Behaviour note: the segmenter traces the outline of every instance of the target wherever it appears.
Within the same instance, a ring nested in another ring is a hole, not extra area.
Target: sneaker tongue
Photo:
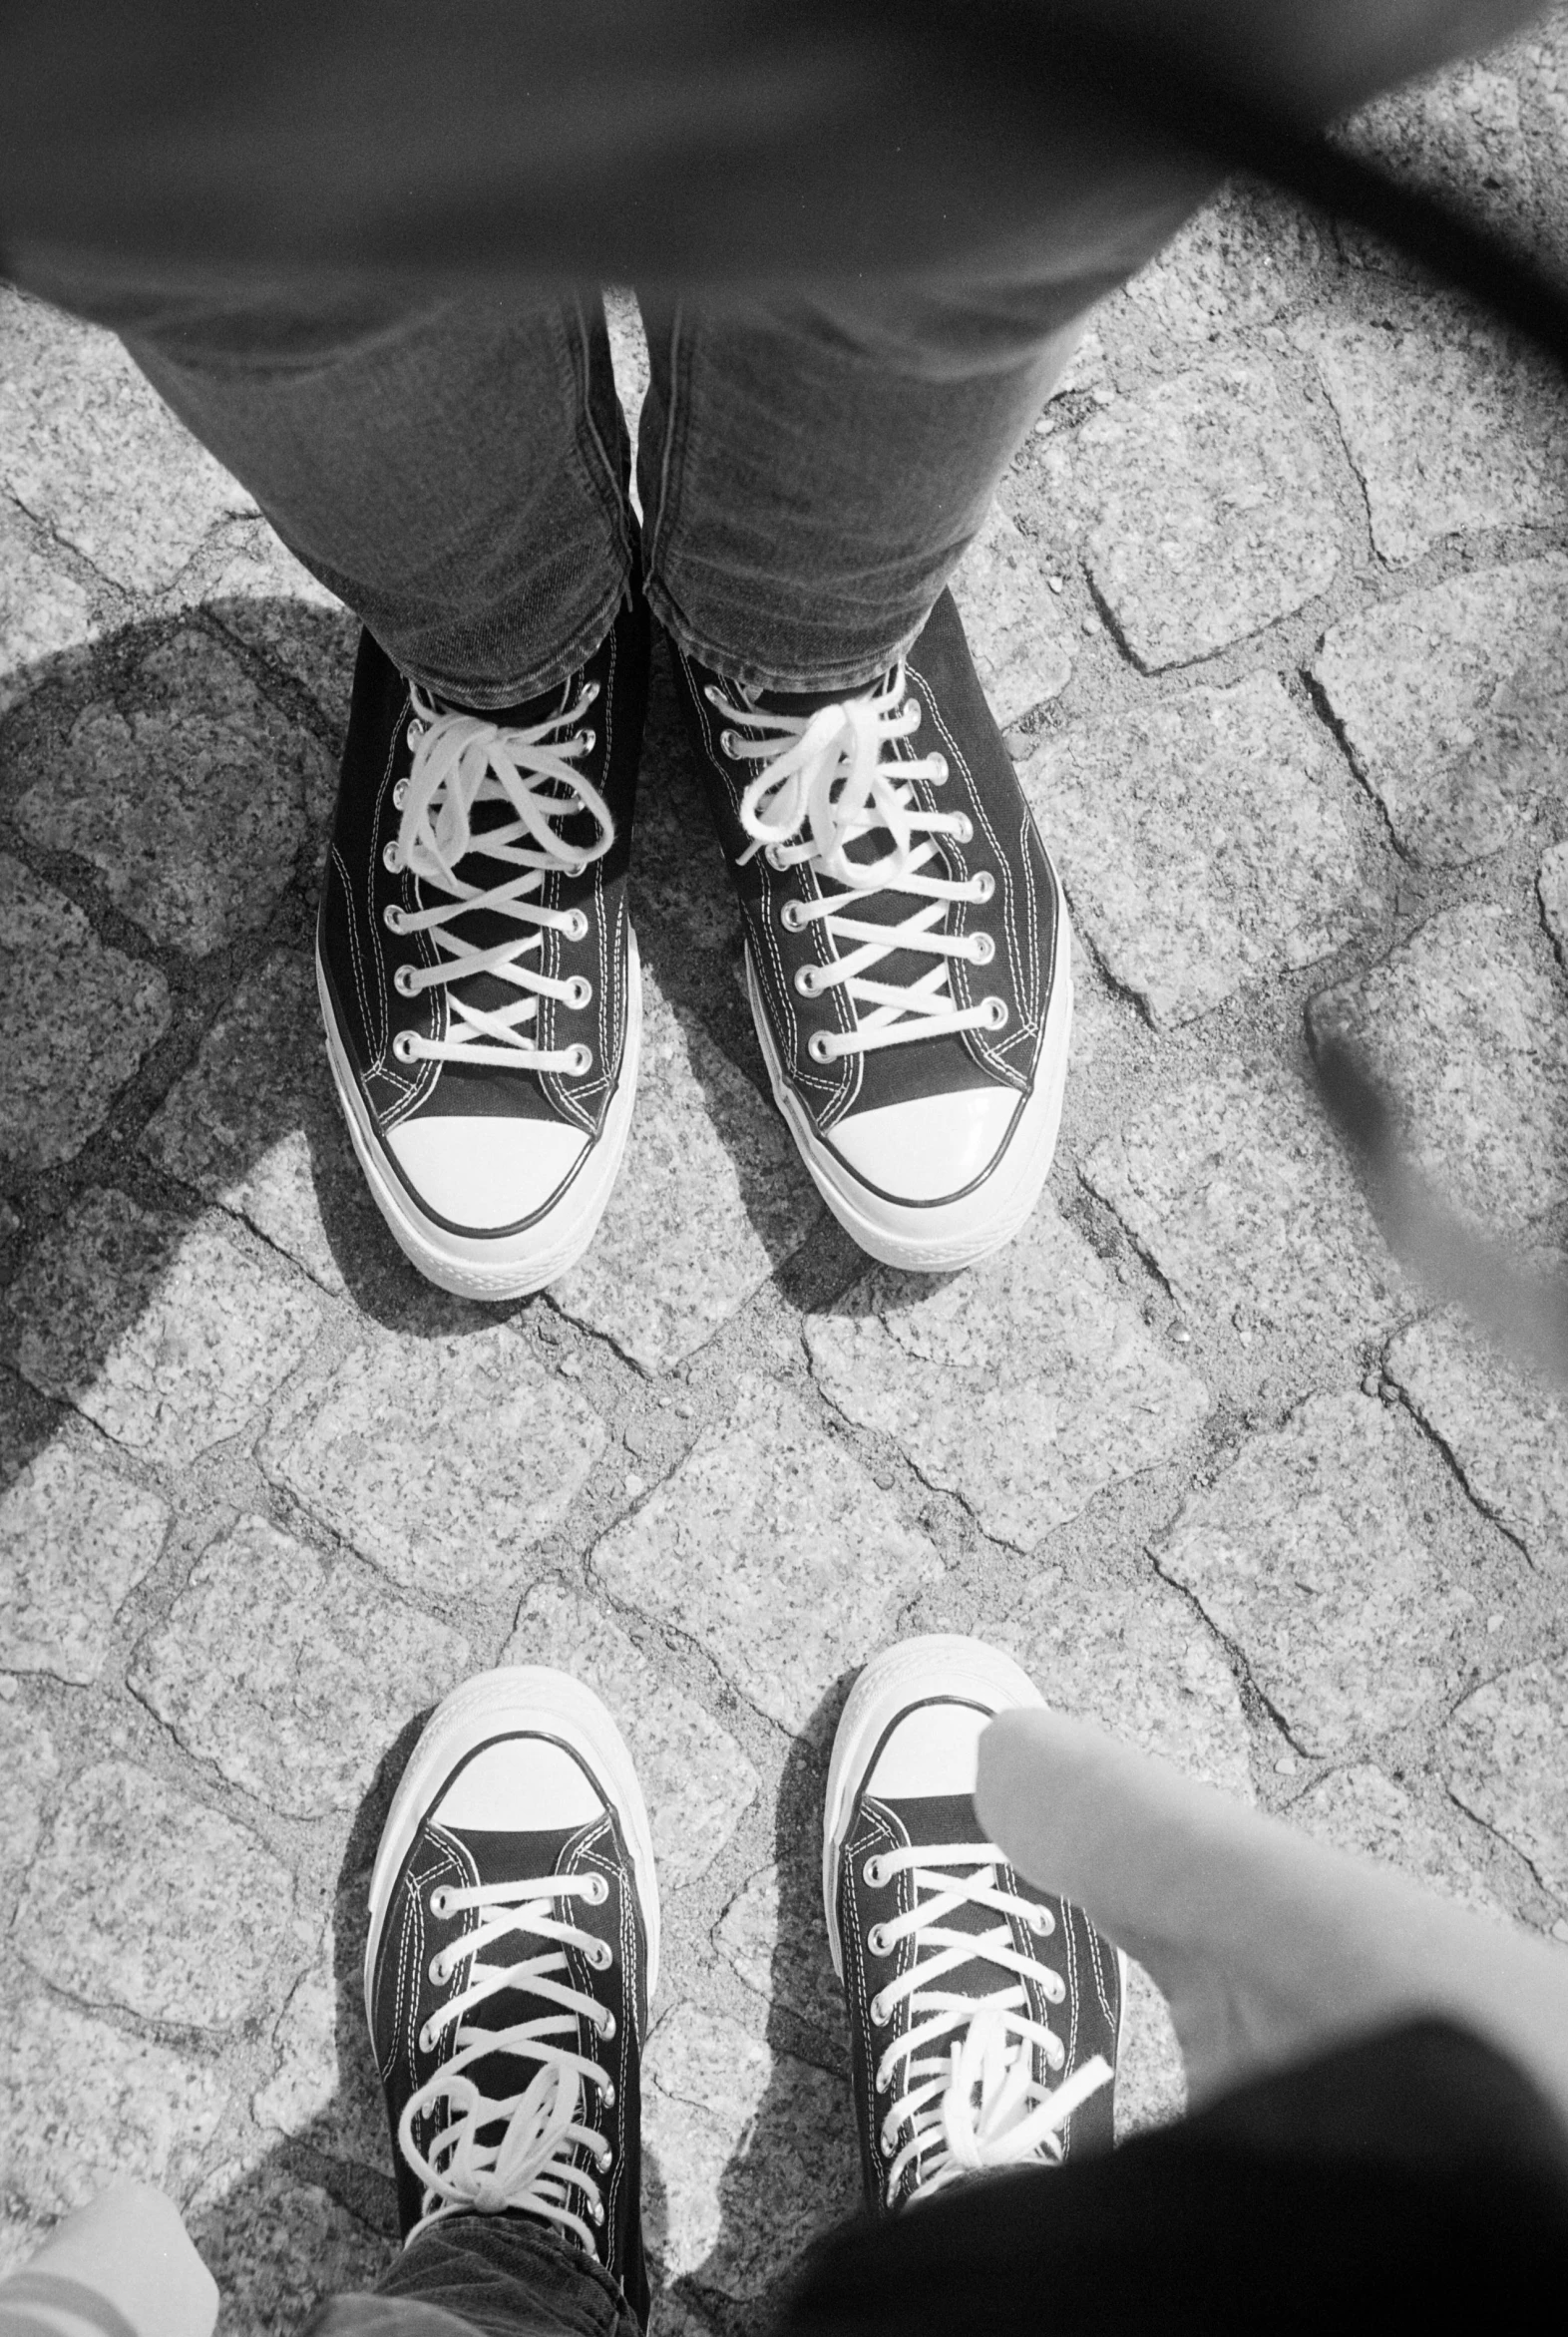
[[[974,1799],[967,1794],[888,1799],[885,1805],[903,1826],[912,1844],[952,1845],[976,1839],[977,1831]],[[1013,1984],[1007,1976],[986,1958],[976,1958],[942,1978],[942,1989],[980,2000]],[[943,1930],[978,1935],[993,1930],[1002,1919],[995,1911],[966,1901],[943,1920]],[[921,1963],[942,1951],[921,1939],[918,1943]],[[975,1869],[951,1870],[957,1878]]]
[[[557,1873],[566,1850],[583,1830],[581,1826],[520,1832],[498,1832],[447,1828],[473,1861],[480,1883],[499,1883],[523,1878],[542,1879]],[[499,1990],[464,2016],[466,2026],[497,2031],[556,2012],[569,2019],[566,2010],[524,1988]],[[536,2077],[540,2065],[531,2059],[522,2062],[504,2054],[486,2055],[470,2064],[466,2073],[488,2100],[504,2102]],[[519,1962],[552,1952],[551,1943],[516,1933],[487,1950],[484,1961],[491,1965],[502,1959]],[[491,2143],[499,2140],[499,2130],[484,2132],[483,2139]],[[576,2042],[564,2032],[558,2042],[570,2045]]]

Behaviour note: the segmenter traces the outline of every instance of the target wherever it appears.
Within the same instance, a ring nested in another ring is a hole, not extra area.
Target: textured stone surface
[[[1130,1584],[1096,1570],[1056,1565],[1032,1574],[1004,1618],[987,1626],[985,1637],[1012,1653],[1052,1707],[1089,1719],[1178,1768],[1243,1800],[1252,1800],[1248,1731],[1235,1681],[1219,1643],[1169,1584],[1145,1576]]]
[[[1213,1625],[1240,1649],[1258,1686],[1304,1750],[1324,1753],[1417,1720],[1445,1689],[1457,1685],[1461,1637],[1475,1610],[1475,1598],[1450,1580],[1426,1546],[1411,1515],[1405,1425],[1378,1400],[1354,1393],[1312,1397],[1279,1432],[1255,1437],[1210,1488],[1192,1492],[1154,1551],[1161,1571],[1192,1593]]]
[[[554,1584],[541,1584],[524,1601],[501,1663],[553,1665],[583,1680],[604,1699],[628,1743],[648,1809],[661,1887],[677,1891],[706,1870],[760,1789],[756,1770],[734,1739],[691,1698],[671,1686],[597,1602]]]
[[[58,1778],[61,1763],[52,1732],[27,1700],[0,1701],[0,1890],[8,1890],[13,1880],[28,1866],[40,1835],[45,1797]]]
[[[222,2295],[217,2337],[294,2337],[319,2298],[371,2289],[395,2257],[396,2238],[371,2231],[321,2187],[298,2180],[280,2165],[268,2162],[251,2168],[235,2160],[219,2168],[187,2207],[187,2224]]]
[[[330,762],[317,742],[264,699],[236,661],[202,634],[192,629],[160,644],[143,655],[121,703],[97,699],[75,720],[63,755],[38,773],[25,761],[20,775],[34,780],[16,806],[21,831],[38,846],[76,854],[98,867],[117,906],[158,944],[199,957],[265,926],[333,783]]]
[[[1087,559],[1091,580],[1134,659],[1146,669],[1158,670],[1218,651],[1302,606],[1332,584],[1340,562],[1339,530],[1325,457],[1309,425],[1288,405],[1278,374],[1265,355],[1241,352],[1214,358],[1099,410],[1066,443],[1049,438],[1042,452],[1047,487],[1065,511],[1075,508],[1088,518]]]
[[[603,1422],[580,1394],[544,1369],[516,1335],[500,1327],[471,1336],[428,1341],[376,1336],[335,1369],[307,1376],[282,1408],[259,1452],[264,1471],[296,1496],[314,1516],[402,1585],[438,1588],[444,1596],[470,1588],[499,1588],[522,1553],[555,1525],[583,1483],[604,1443]]]
[[[731,1898],[713,1932],[714,1943],[741,1980],[760,1997],[781,2005],[836,2040],[844,2033],[845,2015],[843,1990],[833,1968],[822,1912],[819,1875],[811,1873],[806,1892],[794,1889],[795,1876],[783,1876],[776,1861],[755,1872]]]
[[[190,1226],[145,1212],[116,1191],[94,1191],[34,1249],[0,1307],[0,1336],[24,1376],[46,1393],[71,1400],[110,1435],[131,1448],[179,1466],[243,1426],[296,1366],[320,1328],[318,1304],[280,1269],[260,1263],[236,1243],[220,1218],[210,1213]]]
[[[951,583],[981,685],[998,726],[1006,727],[1037,706],[1059,695],[1070,677],[1076,643],[1069,619],[1063,614],[1030,544],[1004,510],[994,503]]]
[[[369,1874],[361,1872],[339,1890],[313,1964],[298,1981],[272,2028],[272,2044],[277,2058],[267,2082],[252,2096],[252,2114],[261,2130],[299,2140],[328,2156],[351,2161],[383,2174],[390,2169],[390,2144],[386,2107],[364,2023],[363,1978]]]
[[[1496,1831],[1526,1858],[1544,1885],[1568,1903],[1568,1658],[1526,1663],[1478,1689],[1457,1708],[1445,1731],[1448,1784],[1461,1805]]]
[[[1514,246],[1534,240],[1533,200],[1538,185],[1524,128],[1519,82],[1506,51],[1481,59],[1468,59],[1379,99],[1360,111],[1343,130],[1345,144],[1375,159],[1402,180],[1450,197],[1467,217],[1483,217],[1502,230]],[[1378,263],[1404,267],[1411,264],[1377,243]]]
[[[123,585],[135,590],[156,591],[172,582],[211,526],[226,515],[253,508],[244,492],[171,415],[113,336],[5,288],[0,302],[0,481],[34,518]]]
[[[57,1811],[27,1878],[16,1920],[17,1945],[39,1975],[83,1999],[196,2030],[221,2029],[270,2005],[279,1954],[297,1950],[291,1876],[251,1832],[126,1760],[110,1759],[83,1771]]]
[[[1162,1355],[1130,1308],[1113,1294],[1100,1261],[1045,1197],[1017,1240],[965,1275],[933,1283],[877,1267],[828,1313],[808,1319],[807,1338],[815,1372],[829,1398],[854,1421],[889,1433],[928,1483],[960,1494],[988,1533],[1028,1549],[1051,1527],[1077,1514],[1102,1486],[1168,1458],[1205,1414],[1208,1396],[1194,1375]]]
[[[1544,856],[1537,878],[1537,889],[1545,924],[1560,958],[1568,965],[1568,842],[1555,847]]]
[[[1043,832],[1057,851],[1073,908],[1115,980],[1136,992],[1157,1026],[1189,1019],[1280,968],[1305,966],[1349,941],[1370,912],[1348,812],[1350,790],[1325,732],[1297,709],[1277,677],[1268,673],[1222,689],[1204,687],[1050,737],[1022,769],[1022,783]]]
[[[1483,1224],[1522,1227],[1568,1195],[1568,991],[1533,959],[1529,934],[1501,908],[1485,904],[1440,911],[1370,973],[1319,994],[1310,1004],[1314,1036],[1337,1034],[1352,1041],[1404,1114],[1404,1139],[1411,1157],[1459,1210]]]
[[[1242,327],[1266,325],[1297,295],[1300,276],[1321,255],[1322,235],[1312,214],[1260,184],[1238,179],[1230,182],[1127,286],[1127,297],[1141,316],[1178,344],[1213,339]]]
[[[164,974],[99,942],[82,913],[55,889],[40,882],[10,855],[0,854],[0,977],[7,1001],[7,1042],[0,1054],[0,1163],[27,1175],[70,1159],[104,1121],[115,1092],[131,1078],[170,1024],[170,996]]]
[[[306,1817],[356,1805],[401,1731],[472,1669],[472,1651],[455,1631],[388,1598],[371,1570],[349,1559],[331,1562],[254,1516],[243,1518],[206,1549],[163,1625],[140,1645],[129,1676],[131,1687],[193,1754],[211,1761],[225,1778],[285,1814]]]
[[[1333,1846],[1394,1866],[1420,1884],[1455,1899],[1478,1912],[1499,1916],[1504,1911],[1450,1830],[1439,1830],[1401,1787],[1371,1763],[1331,1771],[1291,1805],[1291,1821]]]
[[[61,661],[93,639],[98,629],[92,617],[93,596],[49,552],[39,531],[30,529],[12,504],[0,496],[0,715],[25,698],[38,680],[58,669]]]
[[[1444,538],[1466,530],[1551,524],[1563,516],[1563,460],[1568,451],[1568,410],[1553,367],[1455,299],[1392,291],[1375,313],[1360,318],[1329,309],[1293,325],[1292,336],[1315,363],[1365,487],[1375,549],[1390,563],[1412,562]]]
[[[1313,668],[1362,776],[1381,803],[1402,850],[1421,863],[1457,866],[1510,844],[1533,805],[1562,791],[1568,768],[1561,644],[1568,622],[1568,558],[1553,557],[1456,577],[1433,587],[1363,610],[1329,632]]]
[[[179,2194],[219,2127],[226,2091],[209,2063],[165,2043],[127,2035],[107,2022],[36,1991],[19,2004],[9,1988],[10,2008],[0,2036],[0,2162],[5,2168],[5,2189],[42,2214],[57,2215],[82,2206],[116,2178],[148,2181]]]
[[[259,523],[222,563],[200,593],[199,604],[232,635],[285,669],[304,686],[340,727],[346,727],[360,625],[358,619],[288,552],[268,527]]]
[[[552,1288],[552,1299],[566,1314],[603,1336],[647,1371],[663,1370],[697,1349],[737,1312],[820,1220],[824,1212],[780,1116],[691,1016],[675,1012],[645,969],[643,1038],[635,1114],[623,1167],[600,1225],[584,1260]]]
[[[1393,1269],[1343,1152],[1310,1095],[1280,1067],[1230,1063],[1155,1105],[1141,1118],[1093,1148],[1083,1172],[1089,1187],[1113,1208],[1185,1310],[1214,1322],[1230,1316],[1245,1346],[1258,1328],[1342,1341],[1378,1327],[1388,1314]]]
[[[144,1132],[141,1146],[159,1165],[214,1202],[236,1212],[335,1296],[347,1291],[339,1252],[374,1255],[388,1240],[344,1130],[321,1040],[320,1012],[311,959],[300,951],[277,951],[236,992],[203,1040],[197,1059],[171,1092]]]
[[[1541,1380],[1509,1363],[1455,1312],[1412,1325],[1390,1348],[1384,1368],[1454,1461],[1474,1501],[1520,1542],[1535,1566],[1568,1574],[1568,1403]],[[1541,1270],[1561,1274],[1564,1263],[1556,1253],[1540,1257]]]
[[[662,2183],[663,2200],[649,2216],[649,2238],[668,2278],[686,2276],[737,2300],[755,2299],[771,2288],[810,2241],[860,2204],[852,2106],[846,2084],[769,2047],[726,2017],[682,2004],[660,2021],[645,2056],[644,2133]]]
[[[590,1574],[612,1597],[690,1636],[762,1711],[797,1731],[841,1675],[894,1635],[900,1612],[942,1569],[930,1541],[903,1526],[892,1503],[846,1450],[815,1426],[790,1394],[766,1381],[745,1374],[726,1415],[705,1430],[682,1465],[632,1516],[598,1541],[589,1559]]]
[[[130,1481],[111,1465],[108,1449],[86,1432],[65,1433],[40,1452],[0,1499],[0,1669],[47,1672],[64,1681],[86,1685],[99,1678],[118,1611],[133,1588],[145,1578],[159,1557],[170,1520],[170,1508],[160,1497]]]

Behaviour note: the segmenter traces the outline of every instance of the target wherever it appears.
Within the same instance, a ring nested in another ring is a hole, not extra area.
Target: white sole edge
[[[600,1135],[582,1174],[542,1228],[495,1243],[493,1260],[483,1236],[461,1237],[446,1232],[416,1209],[401,1186],[381,1164],[380,1149],[335,1024],[318,943],[315,958],[318,997],[334,1085],[362,1174],[382,1216],[401,1250],[425,1279],[456,1296],[501,1302],[531,1295],[565,1275],[583,1257],[596,1231],[621,1165],[631,1124],[640,1060],[642,997],[639,957],[634,933],[628,935],[627,1023],[621,1074]]]
[[[869,1256],[900,1270],[938,1274],[974,1265],[1016,1237],[1037,1205],[1055,1153],[1068,1066],[1073,999],[1070,920],[1058,882],[1057,972],[1043,1037],[1040,1066],[1045,1088],[1024,1101],[1024,1111],[1042,1100],[1037,1126],[1024,1145],[1011,1144],[980,1197],[920,1208],[907,1207],[872,1196],[822,1143],[782,1071],[748,947],[745,962],[748,999],[776,1105],[821,1196],[837,1221]]]
[[[607,1707],[593,1691],[570,1675],[543,1666],[511,1666],[476,1675],[448,1696],[433,1714],[404,1770],[385,1823],[372,1870],[364,1980],[367,2021],[373,2026],[371,1997],[374,1968],[389,1896],[421,1822],[445,1781],[465,1755],[498,1736],[525,1732],[558,1739],[583,1756],[615,1808],[630,1853],[647,1942],[647,1997],[651,2006],[659,1973],[660,1917],[650,1823],[630,1753]]]
[[[831,1754],[824,1812],[823,1881],[824,1908],[834,1969],[842,1982],[843,1964],[837,1909],[838,1884],[843,1847],[851,1830],[854,1801],[880,1739],[900,1713],[919,1703],[942,1700],[973,1704],[991,1714],[1015,1708],[1044,1708],[1045,1698],[1013,1658],[978,1639],[961,1635],[935,1634],[905,1639],[870,1660],[856,1680],[838,1726]]]

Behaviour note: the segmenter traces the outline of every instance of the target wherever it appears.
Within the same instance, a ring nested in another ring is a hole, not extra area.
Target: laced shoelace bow
[[[416,741],[410,772],[395,794],[401,825],[386,862],[394,873],[406,867],[426,887],[450,897],[415,911],[389,903],[385,921],[395,934],[429,933],[440,958],[435,966],[400,965],[394,984],[405,997],[447,984],[451,1014],[445,1039],[400,1031],[392,1049],[399,1061],[446,1060],[581,1075],[591,1067],[591,1051],[582,1043],[545,1049],[537,1041],[540,999],[549,997],[576,1011],[591,1003],[591,984],[583,976],[555,980],[529,959],[542,956],[546,931],[555,928],[580,942],[588,930],[585,911],[549,909],[541,897],[552,873],[578,876],[610,848],[614,823],[602,796],[576,764],[594,744],[593,732],[579,727],[599,688],[588,682],[567,709],[531,727],[503,726],[473,714],[438,710],[415,688],[410,733]],[[517,935],[483,948],[456,930],[457,921],[475,911],[494,913],[518,927]],[[490,974],[517,991],[516,1001],[486,1011],[451,986],[480,974]],[[473,852],[517,872],[487,887],[462,877],[459,865]],[[588,847],[568,843],[560,830],[587,812],[598,831]],[[513,815],[475,832],[477,811],[507,806]]]
[[[917,1900],[910,1911],[869,1928],[868,1945],[875,1956],[893,1953],[905,1938],[917,1941],[913,1966],[872,1996],[871,2019],[878,2028],[908,1999],[909,2025],[884,2051],[875,2074],[876,2093],[895,2096],[881,2128],[888,2206],[895,2205],[906,2171],[913,2167],[918,2188],[931,2191],[967,2172],[1061,2154],[1061,2129],[1075,2110],[1113,2079],[1105,2058],[1094,2055],[1060,2085],[1049,2089],[1033,2075],[1036,2048],[1053,2072],[1063,2067],[1064,2049],[1049,2027],[1031,2017],[1023,1980],[1044,1984],[1053,2001],[1061,2001],[1065,1984],[1013,1944],[1011,1919],[1020,1919],[1041,1936],[1055,1927],[1048,1910],[999,1886],[1002,1853],[992,1844],[918,1845],[875,1855],[866,1861],[866,1882],[876,1889],[909,1871]],[[987,1962],[1012,1979],[980,1999],[943,1988],[942,1982],[975,1959]],[[980,1906],[998,1915],[995,1927],[980,1933],[951,1928],[950,1918],[964,1906]]]
[[[887,751],[919,727],[922,711],[901,663],[876,688],[800,716],[771,711],[738,689],[729,694],[708,685],[705,695],[728,718],[719,743],[729,759],[761,763],[740,800],[739,817],[751,840],[741,864],[762,850],[777,871],[801,867],[845,891],[785,901],[780,916],[789,932],[821,924],[831,952],[827,963],[800,967],[795,983],[806,997],[841,985],[850,1009],[848,1030],[813,1033],[807,1051],[816,1063],[972,1028],[1000,1029],[1007,1019],[1006,1001],[995,995],[961,1006],[950,979],[954,961],[989,965],[995,950],[988,933],[950,934],[947,921],[953,904],[984,905],[992,896],[995,882],[987,870],[962,881],[943,874],[939,838],[969,843],[974,831],[967,814],[926,809],[916,801],[913,781],[942,785],[949,773],[941,753],[900,759]],[[878,893],[901,893],[920,904],[898,923],[880,923],[855,914]],[[898,951],[932,958],[932,967],[907,984],[877,978],[876,968]],[[891,849],[873,861],[851,860],[847,847],[880,830],[891,838]],[[759,735],[742,737],[736,723]]]
[[[590,2085],[606,2108],[614,2105],[614,2084],[594,2060],[575,2049],[580,2017],[589,2020],[605,2039],[614,2035],[614,2014],[571,1984],[567,1948],[580,1949],[598,1970],[608,1969],[614,1951],[551,1906],[578,1897],[601,1905],[608,1889],[603,1876],[590,1873],[517,1883],[437,1888],[430,1911],[440,1920],[472,1908],[482,1910],[481,1923],[432,1959],[431,1978],[439,1986],[467,1959],[468,1986],[429,2018],[417,2041],[422,2052],[434,2052],[444,2031],[455,2029],[452,2054],[406,2102],[397,2129],[403,2156],[424,2186],[423,2224],[457,2212],[515,2209],[546,2217],[593,2254],[605,2209],[590,2168],[573,2162],[583,2149],[602,2176],[613,2162],[610,2145],[581,2116]],[[539,2070],[522,2091],[501,2101],[486,2097],[467,2072],[489,2055],[537,2062]],[[502,1991],[519,1992],[555,2008],[498,2029],[477,2025],[470,2016]],[[543,1952],[512,1962],[484,1962],[486,1951],[519,1934],[547,1942]],[[425,2152],[415,2140],[414,2124],[431,2114],[444,2115]],[[497,2142],[481,2139],[498,2125],[505,2128]]]

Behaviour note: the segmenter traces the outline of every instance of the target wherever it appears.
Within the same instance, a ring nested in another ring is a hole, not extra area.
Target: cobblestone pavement
[[[1237,187],[1104,311],[1013,466],[960,591],[984,672],[1069,892],[1081,940],[1075,1066],[1050,1194],[1023,1239],[973,1274],[930,1284],[871,1270],[823,1214],[769,1106],[740,986],[738,938],[661,671],[651,712],[634,902],[650,995],[642,1090],[625,1175],[591,1254],[555,1292],[497,1317],[418,1285],[364,1199],[327,1084],[307,953],[354,630],[103,338],[7,294],[0,309],[0,942],[9,1000],[1,1075],[0,1918],[8,1923],[3,2261],[117,2168],[169,2183],[223,2285],[229,2337],[289,2329],[314,2291],[374,2275],[394,2229],[386,2142],[359,2010],[363,1883],[390,1785],[429,1706],[474,1666],[539,1657],[581,1669],[622,1717],[649,1789],[667,1905],[665,1976],[648,2058],[649,2211],[670,2327],[728,2337],[854,2189],[841,2019],[819,1924],[815,1851],[826,1742],[853,1668],[909,1628],[973,1629],[1014,1648],[1049,1695],[1335,1840],[1385,1855],[1474,1905],[1568,1940],[1568,1441],[1561,1402],[1502,1365],[1400,1276],[1327,1131],[1308,1080],[1307,1024],[1359,1033],[1403,1103],[1415,1152],[1473,1219],[1544,1255],[1568,1236],[1568,839],[1562,637],[1568,608],[1568,396],[1532,356],[1366,238]],[[1360,135],[1568,265],[1568,30],[1549,30],[1366,116]],[[1162,2006],[1141,1978],[1132,1997],[1122,2124],[1170,2116],[1181,2086]],[[621,301],[616,352],[632,382],[638,351]]]

